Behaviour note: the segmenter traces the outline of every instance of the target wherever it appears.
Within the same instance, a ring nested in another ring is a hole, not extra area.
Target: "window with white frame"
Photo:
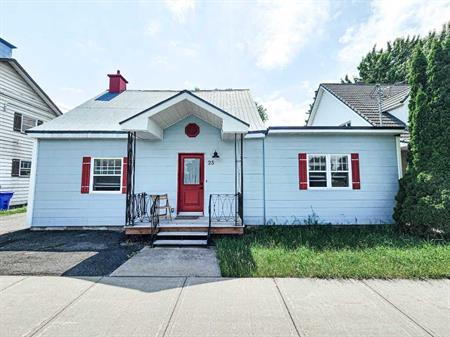
[[[93,158],[92,183],[92,191],[121,191],[122,166],[122,159],[114,158]]]
[[[20,163],[20,170],[19,175],[22,176],[26,177],[30,176],[31,172],[31,161],[27,161],[21,160]]]
[[[309,177],[309,187],[327,187],[327,163],[325,155],[310,155],[308,159]]]
[[[24,133],[29,129],[42,124],[43,123],[42,121],[35,118],[24,115],[20,113],[14,113],[13,130],[16,131]]]
[[[31,173],[31,161],[16,159],[12,159],[12,163],[11,176],[14,177],[29,177]]]
[[[349,155],[345,154],[312,154],[308,156],[308,182],[310,188],[350,188],[350,182]]]
[[[331,173],[331,187],[349,187],[349,155],[330,155],[330,159],[331,165],[330,169]]]

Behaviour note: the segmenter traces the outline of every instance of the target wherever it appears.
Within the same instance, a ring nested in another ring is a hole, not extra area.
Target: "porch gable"
[[[163,139],[163,130],[175,124],[188,116],[193,115],[203,120],[213,126],[221,130],[222,138],[232,138],[236,134],[246,134],[249,129],[249,124],[231,114],[204,100],[190,92],[185,90],[167,99],[124,120],[119,123],[122,130],[136,132],[141,138],[159,140]]]

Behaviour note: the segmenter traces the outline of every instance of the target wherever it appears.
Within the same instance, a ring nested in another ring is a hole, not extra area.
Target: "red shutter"
[[[299,153],[298,157],[299,163],[299,186],[300,190],[306,190],[307,188],[307,154],[305,153]]]
[[[361,185],[360,180],[359,158],[359,154],[357,153],[352,153],[351,155],[352,179],[352,183],[353,189],[360,189]]]
[[[124,157],[123,160],[122,178],[122,192],[123,194],[127,193],[127,186],[128,172],[127,157]]]
[[[81,188],[81,193],[84,194],[89,193],[90,181],[90,175],[91,161],[91,157],[83,157],[82,168]]]

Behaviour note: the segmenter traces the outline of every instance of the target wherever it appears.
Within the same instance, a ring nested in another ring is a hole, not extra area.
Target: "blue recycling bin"
[[[0,191],[0,210],[8,210],[10,201],[13,196],[14,192],[12,191]]]

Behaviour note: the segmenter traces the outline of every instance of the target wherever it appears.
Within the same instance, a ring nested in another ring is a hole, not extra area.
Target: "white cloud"
[[[379,47],[384,47],[387,41],[392,40],[398,37],[410,35],[426,35],[430,30],[439,29],[450,17],[450,0],[444,0],[424,1],[422,0],[382,0],[371,2],[371,13],[367,20],[360,24],[349,27],[339,41],[343,46],[338,55],[340,60],[343,61],[349,72],[354,71],[361,57],[367,53],[375,44]]]
[[[149,23],[146,30],[146,34],[150,36],[151,37],[155,36],[160,32],[161,28],[159,22],[155,21],[153,21]]]
[[[317,37],[317,36],[325,26],[329,17],[329,4],[328,0],[324,0],[319,2],[311,0],[300,1],[292,0],[274,1],[260,3],[255,10],[254,20],[253,25],[256,32],[249,38],[254,40],[249,47],[253,50],[257,66],[264,69],[282,68],[290,63],[306,44],[309,40]]]
[[[175,50],[178,56],[179,55],[180,55],[184,57],[195,58],[199,56],[199,46],[195,44],[188,44],[177,40],[173,40],[169,42],[169,46]]]
[[[89,54],[96,53],[101,53],[107,50],[99,43],[93,39],[89,38],[85,39],[79,40],[76,44],[77,47],[80,51],[81,52]]]
[[[86,93],[85,92],[85,90],[81,88],[71,87],[64,87],[60,88],[60,90],[66,93],[78,95]]]
[[[165,67],[170,65],[168,58],[164,56],[157,55],[150,57],[150,62],[154,65],[161,66],[165,66]]]
[[[305,121],[307,117],[306,113],[309,108],[309,101],[306,101],[299,104],[296,104],[290,101],[283,96],[279,96],[277,97],[273,97],[266,100],[261,101],[261,103],[267,110],[269,119],[265,124],[272,126],[300,126],[305,125]]]
[[[174,17],[180,22],[184,22],[188,13],[193,11],[194,10],[196,5],[196,1],[194,0],[165,0],[165,3],[167,7]]]
[[[56,104],[62,113],[66,113],[68,111],[72,109],[73,108],[63,103],[59,102],[56,103]]]

